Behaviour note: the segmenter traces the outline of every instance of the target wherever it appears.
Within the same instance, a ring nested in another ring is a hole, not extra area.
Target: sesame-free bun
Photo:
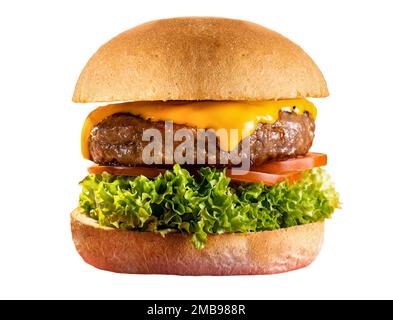
[[[83,70],[77,83],[73,98],[73,102],[100,102],[164,100],[266,100],[288,98],[324,97],[328,95],[328,89],[322,73],[310,57],[298,46],[278,33],[253,23],[239,20],[205,17],[185,17],[152,21],[123,32],[102,46],[91,58]]]
[[[297,269],[307,266],[315,259],[319,252],[323,241],[324,223],[320,222],[273,231],[269,231],[250,233],[238,233],[215,235],[208,235],[208,242],[204,249],[197,250],[191,242],[191,235],[176,233],[168,234],[164,237],[152,232],[129,231],[99,226],[96,221],[75,210],[71,215],[71,226],[74,243],[78,252],[86,262],[100,269],[121,273],[144,274],[208,275],[250,275],[279,273]]]

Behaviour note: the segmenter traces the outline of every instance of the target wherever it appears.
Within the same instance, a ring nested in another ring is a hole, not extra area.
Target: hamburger
[[[71,213],[72,236],[77,250],[86,262],[98,268],[119,273],[197,275],[232,275],[280,273],[305,267],[317,257],[323,241],[324,222],[339,205],[338,195],[323,166],[328,162],[326,154],[309,152],[313,142],[317,109],[308,98],[321,98],[329,95],[324,77],[315,63],[300,47],[278,33],[253,23],[231,19],[204,17],[187,17],[152,21],[123,32],[105,44],[91,57],[77,81],[73,98],[74,103],[103,103],[88,116],[82,128],[82,155],[93,162],[81,184],[82,188],[78,208]]]

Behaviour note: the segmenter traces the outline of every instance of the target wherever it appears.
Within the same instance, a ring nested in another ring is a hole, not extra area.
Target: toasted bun
[[[128,231],[99,226],[96,221],[75,210],[71,215],[71,225],[74,242],[78,252],[86,262],[100,269],[121,273],[144,274],[208,275],[248,275],[280,273],[301,268],[310,264],[319,253],[323,240],[324,226],[323,222],[314,223],[280,230],[251,233],[239,233],[216,235],[209,235],[208,242],[205,248],[201,250],[196,249],[190,241],[191,236],[178,233],[168,234],[165,238],[158,234],[150,232],[142,232]]]
[[[264,100],[288,98],[324,97],[328,95],[328,89],[322,74],[310,57],[298,46],[280,34],[256,24],[244,21],[219,18],[197,17],[188,17],[153,21],[141,25],[122,33],[105,44],[93,55],[82,72],[76,86],[73,98],[73,102],[104,102],[127,101],[168,100]]]

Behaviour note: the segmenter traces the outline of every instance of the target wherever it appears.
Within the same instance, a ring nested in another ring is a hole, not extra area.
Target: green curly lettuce
[[[80,183],[82,188],[78,207],[88,216],[98,221],[99,225],[122,229],[158,232],[164,235],[170,232],[192,233],[192,242],[200,250],[207,242],[208,234],[218,234],[226,232],[252,232],[278,229],[320,221],[330,217],[335,208],[339,208],[339,197],[326,171],[319,168],[305,171],[302,180],[291,185],[285,182],[269,187],[261,183],[244,183],[235,188],[230,185],[231,179],[225,175],[225,171],[206,167],[200,169],[197,179],[178,165],[174,165],[173,170],[169,170],[153,179],[142,176],[134,177],[116,176],[106,173],[89,175]]]

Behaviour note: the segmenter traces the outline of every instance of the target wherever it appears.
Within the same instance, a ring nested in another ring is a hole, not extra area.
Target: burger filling
[[[339,197],[327,173],[319,167],[326,164],[326,155],[308,153],[314,138],[316,110],[312,103],[304,99],[245,102],[220,101],[182,102],[143,102],[112,105],[96,109],[87,117],[82,134],[82,150],[84,157],[98,164],[81,183],[82,191],[79,202],[79,211],[98,221],[99,225],[128,230],[157,232],[163,235],[172,232],[192,233],[192,242],[198,248],[203,248],[208,239],[208,234],[219,234],[227,232],[253,232],[278,229],[320,221],[328,218],[339,205]],[[163,140],[164,148],[154,149],[154,162],[146,162],[146,150],[152,141],[145,138],[144,134],[149,128],[159,133]],[[200,145],[200,132],[203,128],[214,130],[213,142],[214,147],[200,158],[201,146],[206,147],[205,141]],[[191,151],[186,162],[179,162],[175,156],[177,151],[185,142]],[[221,162],[223,153],[236,155],[240,163],[249,163],[248,169],[239,170],[232,157],[225,163]],[[176,138],[175,132],[185,132],[185,140]],[[232,130],[246,132],[244,136],[232,135]],[[171,170],[165,170],[161,165],[167,165],[172,163]],[[172,149],[168,152],[168,141]],[[170,119],[172,127],[167,127]],[[231,133],[223,136],[230,129]],[[240,172],[241,178],[235,176]]]

